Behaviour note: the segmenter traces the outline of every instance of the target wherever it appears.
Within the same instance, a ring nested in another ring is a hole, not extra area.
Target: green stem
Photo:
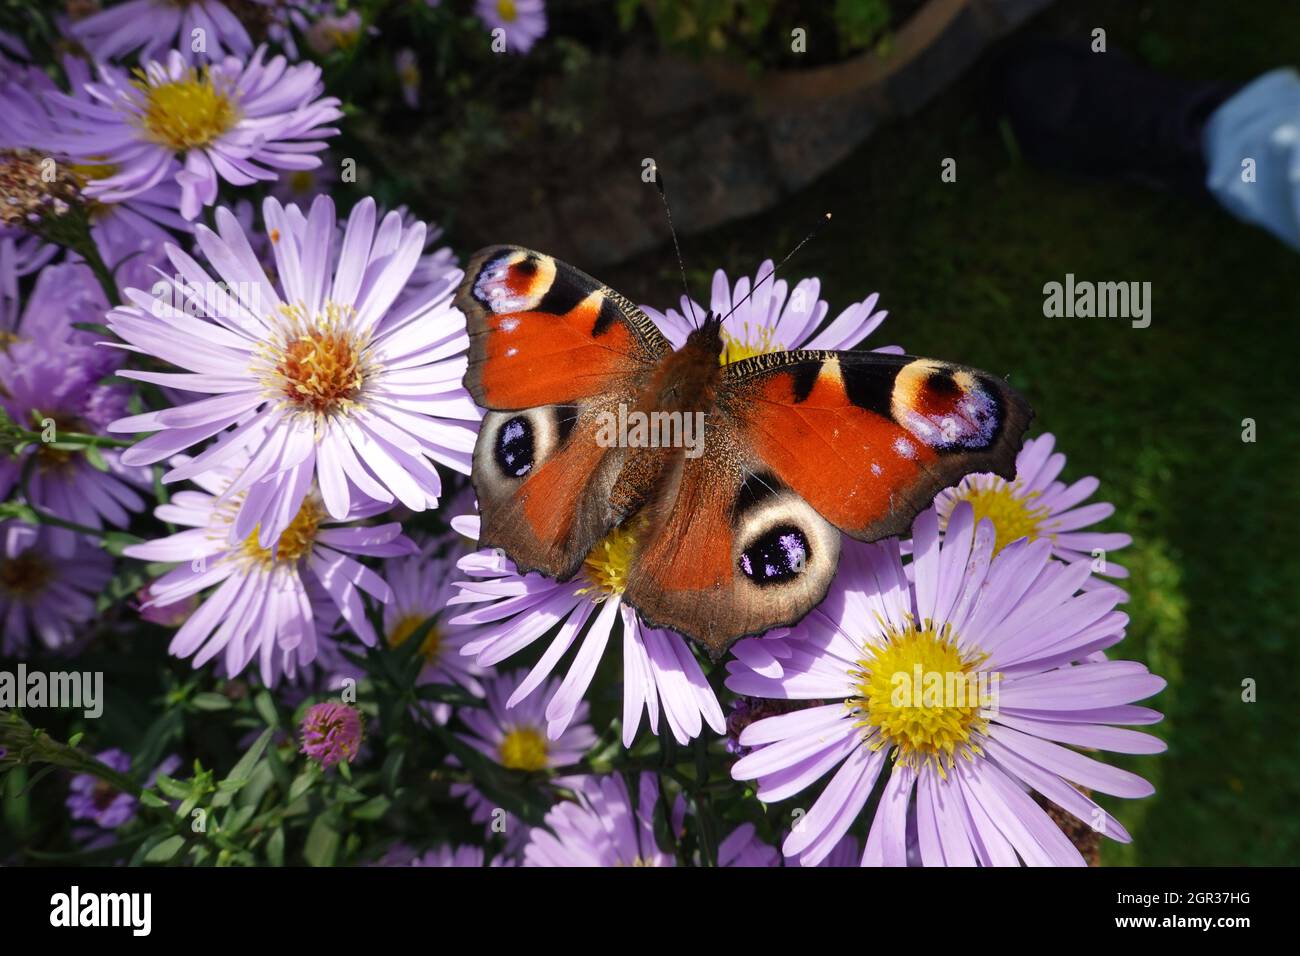
[[[80,244],[76,251],[81,254],[102,288],[110,308],[121,306],[122,302],[112,271],[108,268],[93,241]]]

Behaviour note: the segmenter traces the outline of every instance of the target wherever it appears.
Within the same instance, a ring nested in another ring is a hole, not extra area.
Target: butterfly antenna
[[[778,263],[765,275],[754,284],[746,295],[733,305],[732,309],[723,317],[722,322],[729,318],[754,292],[758,287],[769,279],[805,245],[810,241],[825,224],[831,220],[832,214],[828,211],[822,220]]]
[[[655,164],[651,169],[656,187],[663,203],[679,266],[684,292],[690,311],[690,317],[693,327],[698,328],[698,321],[696,317],[694,301],[690,294],[677,234],[672,220],[671,211],[661,173]]]

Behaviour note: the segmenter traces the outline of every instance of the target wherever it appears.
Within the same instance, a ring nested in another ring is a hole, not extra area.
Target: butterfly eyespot
[[[528,474],[532,468],[535,460],[535,448],[533,427],[525,416],[516,416],[505,422],[497,433],[494,450],[495,461],[501,472],[510,477],[521,478]]]
[[[792,580],[802,574],[809,562],[811,551],[807,537],[801,530],[791,525],[780,525],[764,533],[742,552],[738,562],[741,571],[751,580],[760,585],[781,583]]]

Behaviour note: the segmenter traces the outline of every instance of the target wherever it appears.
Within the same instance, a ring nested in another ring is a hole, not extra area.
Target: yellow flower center
[[[888,628],[884,642],[866,646],[857,669],[852,672],[858,696],[848,701],[871,749],[894,748],[895,760],[917,769],[930,764],[943,775],[958,755],[967,758],[982,752],[975,738],[984,733],[988,725],[980,710],[994,701],[992,685],[1000,676],[979,672],[978,666],[985,656],[961,652],[947,627],[938,633],[928,620],[920,628],[910,617],[904,629]]]
[[[51,443],[43,441],[35,445],[35,451],[37,467],[45,472],[67,469],[74,462],[74,452],[53,447]],[[57,442],[60,435],[70,432],[85,432],[85,426],[78,420],[61,414],[49,415],[33,412],[33,419],[39,423],[44,434],[46,420],[53,420],[52,438]]]
[[[356,28],[348,28],[340,26],[334,26],[326,29],[326,34],[336,47],[345,52],[356,44],[360,37],[360,30]]]
[[[312,191],[314,184],[313,170],[299,170],[291,173],[288,178],[291,190],[295,193],[300,194],[306,194]]]
[[[740,361],[751,356],[785,350],[783,345],[772,340],[774,331],[771,327],[763,326],[752,329],[747,322],[742,326],[739,336],[724,328],[721,333],[724,345],[720,358],[720,364],[724,365]]]
[[[278,311],[284,321],[280,343],[270,348],[269,363],[274,371],[264,379],[270,390],[301,410],[321,417],[350,408],[361,391],[366,378],[368,335],[360,335],[351,328],[352,309],[328,301],[319,315],[308,316],[302,307],[281,304]]]
[[[534,727],[516,727],[508,732],[499,747],[499,762],[506,768],[533,772],[545,769],[547,765],[548,745],[546,738]]]
[[[427,617],[419,613],[407,615],[399,619],[386,638],[390,647],[397,648],[405,644],[424,623]],[[436,622],[429,629],[420,644],[419,652],[429,664],[433,664],[437,659],[441,650],[441,634]]]
[[[118,166],[110,163],[91,162],[80,164],[69,164],[69,171],[83,189],[91,181],[103,180],[115,175],[118,171]],[[103,203],[85,196],[86,212],[92,221],[99,220],[110,209],[110,204]]]
[[[69,170],[83,186],[91,181],[106,179],[116,174],[118,170],[117,164],[94,162],[83,163],[69,164]]]
[[[314,545],[319,526],[326,514],[321,504],[309,497],[305,499],[296,516],[281,534],[272,549],[263,548],[258,540],[260,526],[255,528],[243,544],[243,555],[263,564],[279,563],[284,564],[295,563],[308,554]]]
[[[497,5],[497,12],[500,18],[507,23],[514,22],[518,16],[517,6],[514,0],[498,0]]]
[[[622,594],[626,586],[629,565],[636,552],[637,536],[644,528],[645,519],[638,516],[624,525],[614,529],[592,549],[585,560],[583,570],[592,585],[579,590],[579,594],[593,594],[592,600],[601,601],[609,596]]]
[[[152,85],[142,78],[134,82],[144,96],[138,121],[152,141],[177,151],[206,146],[235,125],[240,113],[227,92],[218,89],[211,75],[206,69],[201,72],[191,69],[183,79]]]
[[[957,492],[957,501],[969,501],[973,508],[975,524],[985,517],[993,523],[995,531],[994,556],[1007,545],[1021,538],[1027,538],[1032,541],[1039,537],[1042,523],[1049,517],[1050,509],[1046,506],[1034,504],[1039,492],[1019,493],[1019,483],[1009,483],[995,475],[990,482],[975,484]]]
[[[35,596],[42,592],[51,577],[51,568],[47,562],[38,555],[29,551],[12,558],[0,558],[0,589],[9,596],[21,599]]]

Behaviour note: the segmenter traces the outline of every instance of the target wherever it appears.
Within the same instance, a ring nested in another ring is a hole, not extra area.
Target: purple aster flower
[[[58,246],[47,242],[32,234],[5,226],[0,226],[0,303],[11,303],[19,297],[18,280],[40,269],[56,257],[61,250]]]
[[[758,839],[756,828],[753,823],[744,823],[737,827],[718,845],[717,862],[720,867],[780,867],[782,862],[781,854],[776,848]]]
[[[90,774],[78,774],[71,779],[66,805],[73,820],[90,820],[103,829],[116,829],[133,819],[138,809],[138,801],[133,795],[118,790],[110,784]],[[111,748],[97,754],[97,759],[119,773],[129,773],[132,760],[124,750]]]
[[[421,854],[407,845],[397,842],[381,858],[370,865],[384,867],[480,867],[487,866],[492,868],[514,866],[514,863],[499,856],[485,863],[485,850],[481,847],[464,845],[454,847],[449,844],[442,844]]]
[[[875,292],[862,301],[851,304],[823,328],[829,306],[819,298],[820,279],[804,278],[791,291],[786,280],[770,278],[774,265],[769,259],[760,265],[753,280],[743,276],[732,286],[724,270],[715,271],[708,309],[682,295],[679,311],[670,307],[665,313],[643,304],[642,309],[651,317],[676,349],[681,347],[692,328],[710,314],[728,317],[721,328],[725,346],[723,362],[734,362],[755,354],[796,349],[851,349],[868,337],[888,317],[888,311],[874,311],[879,297]],[[874,351],[902,353],[897,346],[885,346]]]
[[[617,774],[582,778],[574,783],[575,800],[560,802],[544,817],[548,828],[534,828],[524,852],[524,865],[536,867],[612,867],[616,866],[671,867],[676,865],[675,857],[659,848],[655,840],[654,821],[660,799],[659,785],[654,774],[646,772],[639,775],[638,796],[634,803],[623,776]]]
[[[378,639],[366,615],[361,592],[386,602],[392,593],[380,576],[350,556],[393,557],[415,550],[397,523],[374,526],[333,527],[319,495],[310,490],[280,536],[264,544],[256,532],[232,534],[243,493],[231,491],[238,462],[217,472],[202,472],[192,480],[204,490],[179,492],[154,511],[159,519],[189,529],[161,539],[127,547],[125,555],[147,561],[180,562],[178,566],[151,584],[152,603],[168,606],[211,588],[198,610],[189,616],[171,641],[170,652],[179,657],[193,656],[197,668],[224,651],[224,673],[233,678],[258,657],[263,682],[273,686],[282,674],[292,678],[301,666],[314,662],[332,625],[314,605],[312,587],[321,587],[348,625],[368,647]],[[358,519],[382,509],[373,505],[354,514]]]
[[[421,74],[418,59],[413,49],[406,47],[397,51],[394,61],[396,74],[398,78],[404,101],[409,108],[413,110],[418,109],[421,80]]]
[[[175,46],[187,60],[199,55],[215,59],[227,53],[246,55],[254,48],[249,34],[241,22],[221,0],[127,0],[68,24],[67,32],[97,60],[115,59],[137,51],[142,62]],[[203,51],[192,51],[195,41],[201,35],[204,47]],[[256,4],[262,0],[247,0]]]
[[[131,513],[142,509],[145,502],[135,489],[149,485],[148,469],[123,464],[118,449],[101,449],[99,458],[103,471],[82,452],[55,447],[60,433],[102,434],[108,423],[124,412],[131,393],[124,385],[103,384],[101,380],[112,371],[114,358],[101,349],[63,345],[51,340],[49,349],[35,342],[19,342],[0,354],[0,382],[4,382],[0,405],[14,422],[51,438],[30,444],[16,456],[0,458],[0,498],[14,493],[25,470],[29,468],[25,490],[30,503],[61,518],[90,528],[126,527]],[[63,528],[49,528],[49,542],[57,554],[70,557],[77,548],[77,533]],[[25,331],[32,316],[30,308],[20,328]]]
[[[1127,569],[1109,560],[1108,554],[1132,543],[1128,534],[1093,531],[1085,529],[1113,515],[1114,505],[1102,502],[1083,504],[1100,486],[1097,478],[1089,476],[1068,485],[1057,479],[1066,464],[1066,456],[1053,452],[1055,437],[1049,433],[1026,441],[1017,456],[1016,478],[1010,482],[994,474],[967,475],[958,485],[941,493],[934,502],[944,528],[954,507],[963,500],[971,503],[977,519],[988,518],[996,530],[995,554],[1011,542],[1021,538],[1051,540],[1053,556],[1068,563],[1087,558],[1094,562],[1096,573],[1119,579],[1128,577]],[[1089,577],[1084,588],[1103,587],[1105,583]]]
[[[325,148],[324,140],[338,131],[325,125],[341,117],[337,98],[323,97],[319,66],[308,63],[290,65],[281,55],[264,62],[265,48],[260,46],[246,62],[231,56],[204,68],[193,67],[175,50],[164,61],[149,61],[137,79],[115,68],[99,64],[99,82],[83,85],[91,100],[56,92],[46,94],[53,109],[61,112],[60,129],[50,140],[50,146],[76,156],[95,155],[114,171],[105,178],[90,178],[85,187],[87,197],[116,203],[139,195],[168,178],[181,185],[181,215],[191,220],[216,199],[220,179],[238,186],[277,179],[279,170],[313,169],[321,161],[312,154]]]
[[[33,638],[37,638],[47,648],[58,648],[71,644],[95,615],[95,597],[112,576],[112,560],[107,554],[78,537],[72,555],[57,554],[49,543],[49,531],[15,521],[0,522],[0,655],[17,656],[26,652]]]
[[[457,714],[470,733],[458,735],[490,759],[509,769],[537,772],[577,764],[596,742],[597,737],[588,720],[588,707],[585,702],[580,704],[570,725],[554,740],[547,736],[546,705],[558,688],[558,680],[546,681],[540,691],[511,708],[506,704],[511,692],[523,678],[523,671],[498,675],[485,681],[487,708],[461,708]],[[473,821],[485,825],[489,835],[504,828],[507,852],[516,853],[526,841],[531,829],[511,814],[495,815],[496,805],[469,782],[451,785],[451,793],[465,799]],[[568,785],[569,777],[556,780],[559,785]]]
[[[76,322],[102,322],[107,308],[102,290],[87,266],[80,263],[57,263],[42,270],[23,302],[13,302],[14,307],[0,316],[0,350],[16,343],[32,342],[62,348],[69,344],[89,348],[95,344],[97,338],[94,334],[73,327]],[[98,362],[108,361],[100,349]]]
[[[322,3],[317,5],[312,19],[304,32],[306,43],[317,56],[324,57],[336,50],[349,51],[359,43],[364,33],[368,35],[377,35],[379,31],[373,26],[366,28],[360,11],[354,10],[338,13],[332,3]]]
[[[193,226],[177,212],[181,197],[181,187],[168,178],[121,202],[87,197],[93,240],[110,268],[131,256],[149,255],[172,238],[169,229],[191,232]],[[54,100],[61,95],[58,87],[40,70],[33,69],[28,75],[0,86],[0,96],[7,106],[0,118],[0,146],[11,149],[32,149],[44,155],[50,153],[50,144],[60,137],[60,119],[65,115],[64,108]],[[84,192],[90,182],[112,178],[120,169],[105,159],[95,144],[86,152],[60,152],[53,154]],[[91,77],[89,64],[75,57],[66,57],[62,63],[69,78],[70,93],[65,95],[77,101],[85,111],[103,107],[89,91]]]
[[[312,19],[331,9],[333,5],[327,1],[323,3],[318,0],[279,0],[270,8],[270,20],[266,27],[266,37],[281,48],[289,60],[296,61],[301,57],[297,39],[298,34],[305,35],[310,28]]]
[[[262,546],[269,547],[299,511],[314,479],[328,515],[342,521],[363,502],[400,503],[415,511],[436,507],[442,486],[434,461],[468,474],[479,412],[461,385],[468,339],[462,315],[450,303],[461,273],[453,270],[419,296],[397,302],[425,247],[424,225],[402,228],[400,214],[391,211],[376,228],[374,202],[366,198],[351,212],[334,269],[335,217],[332,199],[319,196],[305,219],[297,207],[266,200],[264,216],[275,253],[279,292],[268,280],[234,214],[223,208],[216,211],[217,233],[199,226],[196,240],[225,285],[220,287],[191,257],[171,245],[166,250],[178,274],[161,297],[128,288],[130,306],[109,313],[109,327],[135,349],[186,369],[181,374],[123,370],[121,376],[211,396],[179,407],[120,419],[110,427],[117,432],[157,431],[122,455],[132,466],[157,462],[235,425],[228,441],[213,447],[163,477],[169,482],[196,476],[238,453],[249,459],[227,495],[242,495],[233,528],[240,541],[258,529]]]
[[[339,166],[327,153],[322,153],[320,165],[310,169],[293,170],[281,175],[271,187],[270,193],[285,206],[293,204],[303,208],[308,208],[317,195],[332,193],[339,180],[340,171]],[[243,216],[239,217],[245,225],[246,231],[250,231],[253,219],[251,215],[246,223]],[[251,205],[245,199],[239,204],[248,206],[251,213]]]
[[[483,867],[485,855],[482,847],[472,846],[459,846],[454,848],[445,844],[414,858],[409,865],[413,867]]]
[[[861,854],[860,840],[851,835],[845,835],[816,866],[830,868],[852,868],[860,866]],[[910,855],[908,864],[911,865]],[[909,854],[912,849],[909,845]]]
[[[489,30],[502,29],[504,33],[506,52],[524,54],[548,31],[544,2],[540,0],[476,0],[475,13]]]
[[[424,249],[406,286],[398,300],[399,305],[409,298],[424,295],[429,288],[439,285],[449,273],[459,273],[457,256],[449,246],[437,246],[443,236],[443,229],[430,221]],[[394,209],[402,218],[403,225],[408,228],[419,220],[403,205]]]
[[[1075,663],[1123,639],[1127,617],[1116,610],[1117,588],[1078,593],[1089,573],[1088,560],[1067,564],[1052,560],[1050,541],[1016,541],[994,557],[994,527],[987,519],[976,524],[969,503],[954,508],[941,544],[936,511],[930,508],[915,521],[915,583],[907,581],[896,541],[846,547],[832,595],[795,635],[761,642],[766,663],[757,670],[742,657],[728,664],[728,688],[745,695],[834,701],[750,724],[740,736],[741,745],[756,748],[732,767],[735,779],[758,779],[758,797],[767,803],[788,799],[839,768],[782,845],[785,855],[814,866],[834,850],[880,783],[880,796],[863,854],[863,865],[907,865],[908,829],[914,824],[924,865],[1083,865],[1083,857],[1026,790],[1033,790],[1117,841],[1131,839],[1118,822],[1076,787],[1134,799],[1154,792],[1148,781],[1064,746],[1150,755],[1166,749],[1160,739],[1111,724],[1149,724],[1161,719],[1157,712],[1131,704],[1158,692],[1166,683],[1139,663],[1122,661]]]
[[[687,641],[675,632],[643,626],[633,608],[622,603],[627,567],[635,546],[635,530],[627,527],[616,529],[592,550],[580,575],[564,583],[534,573],[521,575],[501,553],[485,549],[462,559],[458,566],[469,578],[455,582],[461,592],[450,603],[476,605],[450,621],[455,625],[474,625],[477,630],[462,652],[476,655],[480,666],[493,666],[548,634],[554,634],[540,659],[505,704],[512,708],[538,690],[586,628],[571,667],[545,708],[548,736],[556,740],[575,718],[618,620],[622,622],[624,679],[623,740],[630,747],[644,710],[651,730],[658,734],[660,704],[674,739],[684,744],[699,735],[705,723],[721,734],[726,726],[720,706]]]
[[[459,536],[428,542],[418,554],[389,561],[385,568],[385,577],[392,590],[392,598],[385,604],[383,616],[384,636],[389,647],[401,647],[431,618],[436,619],[420,641],[419,654],[424,659],[417,681],[422,684],[455,684],[481,698],[485,691],[478,678],[484,671],[460,652],[473,633],[467,629],[448,627],[444,619],[447,606],[457,592],[452,583],[456,559],[459,555]],[[450,704],[431,703],[432,714],[439,724],[445,724],[451,713]],[[434,550],[449,546],[454,549],[451,553],[436,557],[430,556]]]
[[[339,702],[327,701],[312,705],[303,717],[300,728],[302,737],[301,753],[318,762],[325,771],[342,762],[351,763],[356,757],[363,738],[363,719],[361,713],[355,708]]]
[[[10,72],[25,69],[25,62],[30,60],[30,54],[20,37],[0,29],[0,79],[4,79]]]
[[[198,607],[200,603],[197,595],[192,595],[167,604],[158,603],[151,584],[137,591],[136,606],[143,620],[166,627],[180,627]]]

